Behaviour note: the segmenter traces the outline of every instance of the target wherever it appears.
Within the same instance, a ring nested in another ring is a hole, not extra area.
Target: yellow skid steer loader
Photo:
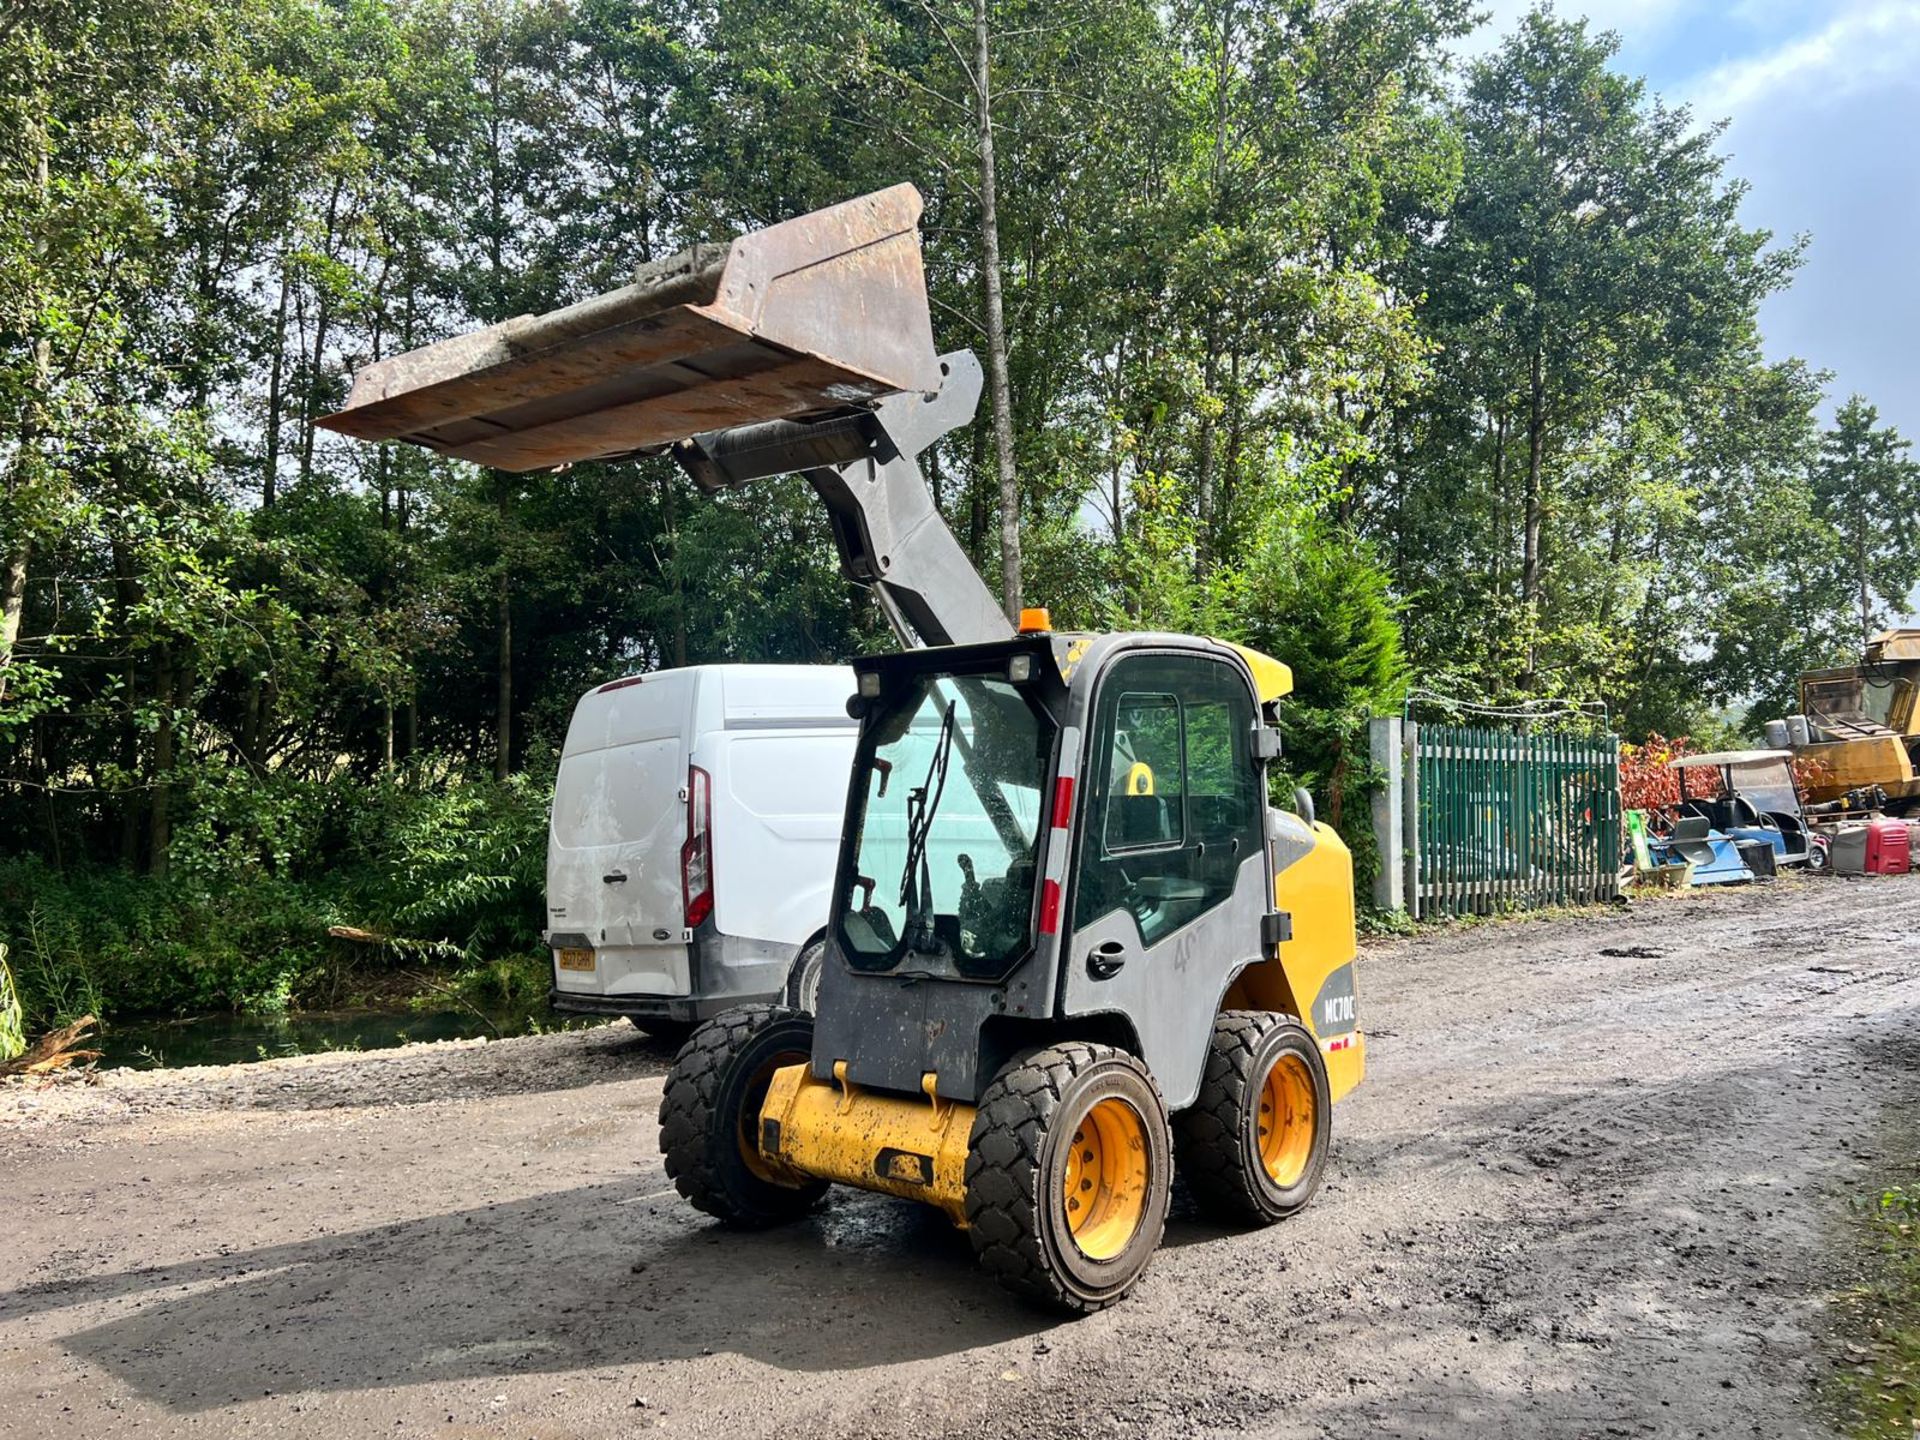
[[[982,382],[972,354],[935,352],[916,232],[921,197],[905,184],[645,268],[622,290],[539,317],[525,317],[366,367],[332,427],[369,440],[397,439],[516,471],[666,450],[706,492],[800,472],[828,507],[846,573],[871,587],[905,648],[857,660],[849,710],[860,722],[816,1014],[758,1005],[721,1014],[693,1034],[674,1062],[661,1112],[661,1144],[675,1185],[692,1204],[734,1226],[765,1225],[805,1214],[834,1182],[927,1202],[969,1232],[983,1265],[1017,1293],[1074,1313],[1103,1308],[1129,1291],[1160,1242],[1176,1164],[1201,1207],[1233,1223],[1268,1224],[1304,1206],[1321,1180],[1334,1101],[1360,1081],[1351,857],[1331,828],[1269,804],[1267,768],[1279,753],[1277,708],[1292,686],[1286,665],[1246,648],[1188,635],[1054,633],[1043,610],[1010,624],[935,509],[917,457],[974,414]]]

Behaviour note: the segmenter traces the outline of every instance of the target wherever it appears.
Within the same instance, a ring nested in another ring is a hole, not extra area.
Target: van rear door
[[[585,696],[576,709],[559,767],[550,828],[548,866],[548,930],[555,948],[566,951],[568,937],[585,937],[594,952],[591,969],[575,968],[583,958],[562,954],[555,971],[557,988],[566,993],[687,996],[691,989],[680,869],[687,814],[688,733],[698,674],[665,672],[637,681],[615,682]]]

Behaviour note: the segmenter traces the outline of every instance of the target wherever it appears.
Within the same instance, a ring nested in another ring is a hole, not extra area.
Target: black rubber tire
[[[786,992],[786,1000],[789,1007],[811,1015],[816,1012],[820,981],[826,948],[825,935],[818,935],[806,943],[799,952],[790,968]]]
[[[1006,1288],[1049,1309],[1077,1315],[1097,1311],[1120,1300],[1138,1280],[1163,1237],[1172,1177],[1171,1133],[1163,1098],[1145,1065],[1129,1053],[1109,1045],[1067,1042],[1018,1056],[999,1072],[983,1094],[971,1134],[966,1173],[966,1213],[976,1258]],[[1110,1260],[1094,1261],[1080,1252],[1071,1235],[1060,1196],[1074,1130],[1100,1099],[1126,1099],[1145,1123],[1149,1181],[1139,1224],[1125,1246]]]
[[[1177,1116],[1173,1128],[1180,1172],[1197,1207],[1211,1219],[1233,1224],[1265,1226],[1293,1214],[1310,1200],[1321,1180],[1330,1141],[1331,1099],[1324,1063],[1316,1039],[1294,1017],[1263,1011],[1224,1011],[1216,1017],[1202,1084],[1196,1102]],[[1287,1187],[1276,1184],[1261,1161],[1258,1136],[1260,1097],[1270,1067],[1288,1053],[1299,1056],[1311,1077],[1315,1099],[1314,1133],[1308,1159],[1299,1179]]]
[[[681,1049],[669,1074],[661,1110],[660,1144],[667,1172],[679,1193],[697,1208],[737,1228],[759,1228],[797,1218],[812,1209],[826,1192],[826,1182],[816,1181],[797,1187],[780,1184],[754,1172],[745,1153],[757,1136],[760,1109],[773,1068],[810,1057],[813,1032],[812,1017],[783,1007],[761,1004],[732,1008],[699,1027]]]

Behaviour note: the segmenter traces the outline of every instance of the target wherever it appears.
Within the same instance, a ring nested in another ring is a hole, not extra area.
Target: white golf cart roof
[[[1706,767],[1740,766],[1792,760],[1793,751],[1781,749],[1756,749],[1749,750],[1718,752],[1678,757],[1669,762],[1669,768],[1680,769]]]

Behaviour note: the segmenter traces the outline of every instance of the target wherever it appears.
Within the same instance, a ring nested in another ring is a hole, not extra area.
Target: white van
[[[546,939],[554,958],[552,1005],[562,1011],[626,1015],[648,1030],[672,1033],[743,1001],[783,998],[812,1007],[858,725],[846,713],[855,678],[845,666],[707,665],[629,676],[597,687],[577,703],[562,753],[550,820]]]

